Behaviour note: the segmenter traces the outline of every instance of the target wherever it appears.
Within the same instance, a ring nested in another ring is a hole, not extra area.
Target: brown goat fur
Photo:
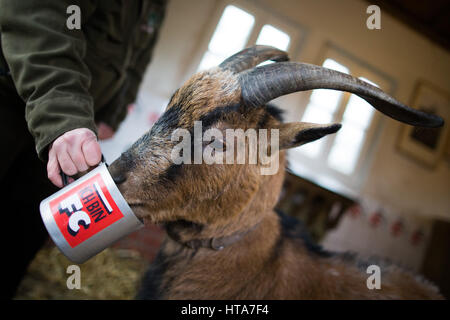
[[[171,133],[177,128],[191,129],[195,120],[202,120],[221,130],[230,128],[279,129],[281,149],[289,148],[337,131],[338,127],[300,123],[283,124],[269,107],[247,107],[242,103],[240,86],[237,76],[231,71],[215,68],[195,75],[174,94],[165,112],[152,129],[110,166],[112,176],[121,181],[119,188],[137,216],[149,223],[164,224],[172,236],[166,238],[155,261],[145,277],[139,298],[182,299],[426,299],[441,298],[436,287],[415,275],[395,266],[382,266],[381,290],[368,290],[366,283],[368,275],[364,266],[356,257],[309,249],[300,227],[295,227],[291,230],[283,224],[282,217],[274,211],[283,183],[285,167],[285,150],[279,151],[279,171],[273,175],[260,175],[261,164],[206,164],[175,165],[171,162],[170,153],[176,142],[171,141]],[[191,240],[225,237],[241,232],[241,238],[220,251],[201,247],[193,249],[183,245]],[[303,134],[312,128],[314,135]]]

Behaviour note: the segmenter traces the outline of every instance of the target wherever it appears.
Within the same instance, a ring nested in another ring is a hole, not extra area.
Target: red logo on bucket
[[[72,248],[109,226],[123,217],[123,215],[113,200],[102,178],[100,173],[99,173],[50,202],[50,209],[57,225],[62,233],[64,237]]]

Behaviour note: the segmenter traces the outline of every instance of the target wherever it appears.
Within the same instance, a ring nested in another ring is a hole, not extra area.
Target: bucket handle
[[[64,187],[68,185],[69,184],[68,181],[69,176],[67,175],[61,170],[60,173],[62,179],[63,185]],[[108,168],[108,164],[107,164],[104,156],[102,153],[101,162],[98,164],[100,165],[104,163]]]

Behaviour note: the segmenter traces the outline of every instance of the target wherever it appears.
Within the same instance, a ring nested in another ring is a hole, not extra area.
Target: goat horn
[[[397,120],[411,125],[427,127],[438,127],[443,125],[443,119],[436,115],[428,114],[411,108],[397,101],[378,88],[349,75],[333,70],[318,66],[303,63],[287,62],[282,62],[258,67],[239,74],[239,80],[241,85],[242,97],[244,103],[249,106],[260,106],[265,104],[271,100],[280,96],[295,92],[321,88],[338,90],[351,92],[363,98],[379,111]]]
[[[257,45],[243,50],[237,53],[223,61],[219,66],[220,68],[231,71],[235,73],[238,73],[244,70],[252,68],[265,61],[270,60],[277,62],[289,60],[287,53],[270,46]]]

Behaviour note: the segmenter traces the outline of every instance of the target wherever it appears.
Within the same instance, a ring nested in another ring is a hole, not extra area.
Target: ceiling
[[[379,6],[382,13],[384,11],[398,19],[416,31],[422,34],[445,49],[450,51],[450,0],[434,0],[430,1],[418,0],[367,0],[371,4],[375,4]]]

